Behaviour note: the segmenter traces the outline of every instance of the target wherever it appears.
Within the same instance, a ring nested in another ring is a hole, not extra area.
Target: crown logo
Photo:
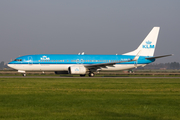
[[[151,44],[152,42],[148,40],[146,43],[147,44]]]

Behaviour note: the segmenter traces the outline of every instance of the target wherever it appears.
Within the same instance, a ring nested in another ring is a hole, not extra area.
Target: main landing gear
[[[85,77],[87,75],[85,74],[80,74],[80,77]]]
[[[23,77],[27,76],[26,75],[26,73],[22,73]]]
[[[90,77],[94,77],[95,74],[93,72],[89,72],[88,76]],[[85,77],[87,75],[85,74],[80,74],[80,77]]]
[[[89,77],[94,77],[94,73],[93,72],[89,72]]]

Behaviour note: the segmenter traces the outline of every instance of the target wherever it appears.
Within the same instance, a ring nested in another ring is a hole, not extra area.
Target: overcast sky
[[[19,56],[31,54],[40,54],[44,53],[51,54],[77,54],[80,52],[85,52],[85,54],[122,54],[136,49],[154,26],[158,26],[161,28],[156,48],[155,55],[175,54],[174,56],[165,58],[158,59],[156,63],[176,62],[180,62],[180,52],[179,48],[180,42],[180,0],[147,0],[149,1],[141,0],[0,0],[0,61],[9,62],[11,58],[14,59]]]

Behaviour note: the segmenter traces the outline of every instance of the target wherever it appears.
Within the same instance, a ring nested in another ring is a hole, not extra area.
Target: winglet
[[[137,61],[139,59],[139,55],[141,51],[141,49],[137,54],[132,61]]]

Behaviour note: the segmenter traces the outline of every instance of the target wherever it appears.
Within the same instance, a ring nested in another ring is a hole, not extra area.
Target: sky
[[[141,0],[28,0],[0,0],[0,61],[11,62],[9,61],[23,55],[36,54],[77,54],[80,52],[85,52],[85,54],[123,54],[135,50],[154,26],[160,26],[160,31],[155,52],[155,56],[170,54],[174,54],[174,56],[159,59],[155,62],[157,63],[180,62],[180,52],[179,48],[180,42],[180,14],[179,16],[180,8],[180,0],[151,0],[147,1]]]

